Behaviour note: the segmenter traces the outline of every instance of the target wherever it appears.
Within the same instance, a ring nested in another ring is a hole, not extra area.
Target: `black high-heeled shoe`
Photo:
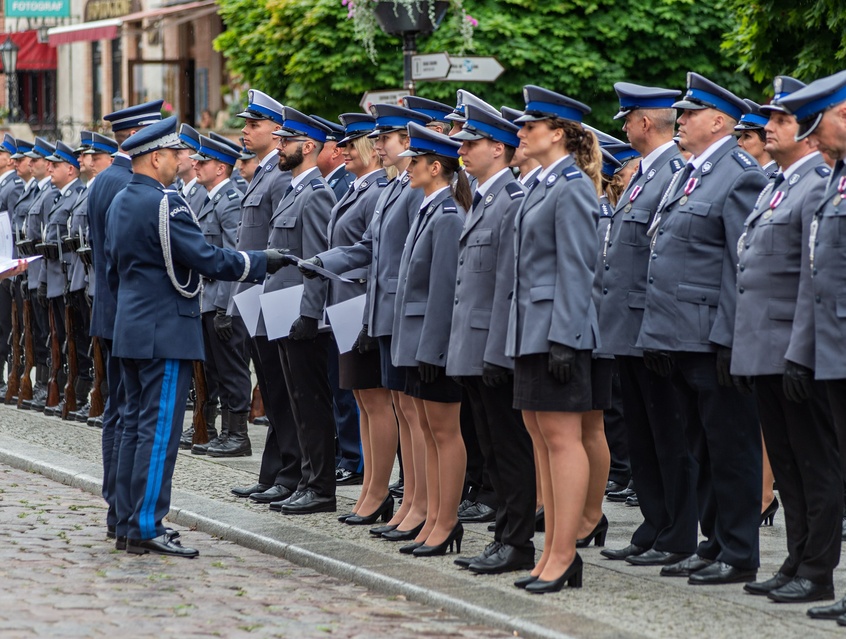
[[[369,532],[372,536],[379,537],[384,533],[396,530],[399,526],[396,524],[386,524],[388,525],[378,526],[370,529]]]
[[[525,591],[535,594],[541,594],[561,591],[565,583],[569,587],[578,588],[582,588],[583,563],[580,556],[577,553],[574,560],[564,573],[557,579],[549,581],[538,579],[533,582],[526,585]]]
[[[761,527],[773,525],[774,517],[779,508],[779,501],[775,495],[773,499],[761,515],[761,520],[760,525]]]
[[[538,577],[532,575],[528,575],[528,576],[518,579],[513,582],[514,586],[521,589],[525,589],[529,584],[533,583],[538,580]]]
[[[344,523],[351,525],[373,525],[381,516],[382,522],[388,522],[393,516],[394,499],[389,493],[382,503],[374,512],[369,515],[363,516],[357,514],[347,518]]]
[[[591,545],[591,541],[595,540],[595,545],[599,547],[604,546],[606,536],[609,525],[606,516],[603,514],[600,520],[594,529],[585,538],[577,539],[575,544],[577,548],[585,548]]]
[[[416,557],[425,557],[445,555],[448,548],[451,552],[454,545],[456,553],[460,553],[464,530],[463,526],[461,522],[457,523],[444,542],[440,544],[432,546],[424,544],[413,550],[412,554]]]
[[[416,542],[399,548],[399,552],[402,554],[412,554],[414,550],[424,545],[424,542]]]
[[[412,529],[405,531],[396,528],[393,530],[381,534],[382,538],[389,541],[405,541],[412,540],[418,536],[425,524],[425,520]]]
[[[338,516],[337,518],[338,522],[343,523],[345,523],[347,519],[356,515],[356,513],[352,512],[348,512],[350,513],[343,514]]]

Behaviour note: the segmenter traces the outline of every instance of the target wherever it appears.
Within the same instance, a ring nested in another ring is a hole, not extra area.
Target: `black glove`
[[[783,377],[783,390],[786,397],[791,401],[799,403],[810,399],[812,392],[812,383],[814,374],[811,369],[788,360],[786,360],[786,365]]]
[[[318,320],[310,317],[300,316],[292,325],[289,334],[289,338],[296,341],[305,340],[312,340],[316,338],[318,333]]]
[[[508,381],[509,369],[496,365],[485,362],[483,364],[482,377],[483,383],[489,387],[501,387]]]
[[[267,259],[266,273],[271,274],[275,273],[283,267],[289,265],[296,265],[296,259],[288,255],[286,250],[268,249],[263,251]]]
[[[299,270],[305,278],[312,279],[319,276],[319,274],[312,270],[306,268],[302,266],[298,266]],[[317,255],[311,258],[303,261],[306,263],[312,264],[318,267],[323,267],[322,261]]]
[[[435,365],[423,362],[418,362],[418,369],[421,380],[425,383],[431,383],[435,381],[440,373],[443,371],[443,368]]]
[[[226,311],[222,309],[218,309],[213,319],[213,323],[214,329],[219,339],[223,342],[227,342],[233,337],[232,317],[226,314]]]
[[[716,366],[717,380],[719,385],[725,387],[730,387],[735,385],[730,372],[731,364],[732,349],[724,347],[718,347],[716,354]]]
[[[378,347],[378,339],[369,336],[368,331],[368,325],[363,325],[361,330],[352,347],[352,351],[357,351],[362,354],[372,351]]]
[[[648,370],[661,377],[669,377],[672,371],[673,365],[672,355],[668,352],[664,351],[649,350],[645,350],[643,354],[644,365]]]
[[[753,378],[749,376],[732,376],[732,380],[735,387],[741,394],[746,395],[751,395],[753,391]]]
[[[47,283],[40,283],[37,289],[36,298],[39,303],[42,307],[47,308],[48,304],[47,291]]]
[[[576,350],[570,347],[556,343],[551,343],[548,360],[548,370],[558,382],[564,384],[569,382],[572,377],[573,371],[575,364]]]

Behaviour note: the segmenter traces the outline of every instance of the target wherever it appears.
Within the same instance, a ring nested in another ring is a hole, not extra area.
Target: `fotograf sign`
[[[5,13],[6,17],[22,17],[26,18],[41,17],[70,17],[70,0],[5,0]]]

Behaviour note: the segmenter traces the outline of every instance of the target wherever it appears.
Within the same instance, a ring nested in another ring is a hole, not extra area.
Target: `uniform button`
[[[746,243],[745,246],[746,249],[749,249],[750,248],[750,244],[748,243]]]
[[[606,264],[605,265],[604,267],[606,271],[610,269],[610,265]]]
[[[652,260],[656,260],[657,258],[657,254],[653,253],[652,252],[651,258]]]
[[[457,305],[458,305],[459,302],[457,298],[454,300],[454,304]]]
[[[463,265],[464,261],[462,257],[459,262],[460,265]]]
[[[654,282],[654,278],[653,277],[649,277],[648,281],[650,284]]]
[[[817,273],[817,268],[815,267],[812,272],[815,276]]]
[[[702,295],[704,296],[701,296],[701,301],[705,302],[707,300],[706,296]]]
[[[659,235],[663,235],[664,232],[663,229],[659,230],[658,233]]]
[[[740,286],[742,287],[739,287],[739,293],[742,294],[744,293],[744,287]],[[704,301],[704,296],[703,299]]]
[[[581,334],[577,334],[576,337],[576,339],[580,339],[582,335]]]
[[[739,271],[743,272],[745,269],[745,265],[741,264],[740,266],[739,264]]]
[[[458,279],[457,278],[456,285],[460,285],[461,281],[462,280]]]
[[[608,294],[608,289],[606,288],[603,289],[603,294],[606,295]]]
[[[819,303],[821,302],[821,298],[818,294],[815,298],[815,300],[818,304]]]

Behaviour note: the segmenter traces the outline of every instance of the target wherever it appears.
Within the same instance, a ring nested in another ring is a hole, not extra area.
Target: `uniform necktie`
[[[477,205],[481,202],[482,198],[481,192],[477,191],[476,192],[473,197],[472,205],[472,209],[476,209]]]
[[[293,191],[293,186],[290,184],[289,184],[286,189],[285,193],[283,197],[287,197],[287,195]]]
[[[209,195],[206,195],[204,199],[202,208],[204,208],[211,200]]]
[[[785,179],[783,172],[780,172],[774,177],[773,182],[773,191],[779,187],[781,183],[783,183]]]

